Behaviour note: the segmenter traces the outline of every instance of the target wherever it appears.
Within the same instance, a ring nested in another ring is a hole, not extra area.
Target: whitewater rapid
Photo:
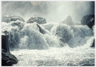
[[[88,26],[84,25],[71,25],[60,23],[50,23],[42,24],[32,23],[28,23],[20,21],[13,21],[9,23],[3,22],[2,23],[2,32],[9,34],[8,45],[9,43],[10,49],[12,54],[16,56],[18,60],[19,60],[17,64],[13,65],[16,66],[85,66],[94,66],[95,64],[95,49],[90,47],[92,45],[94,37],[94,31],[96,30],[92,31]]]

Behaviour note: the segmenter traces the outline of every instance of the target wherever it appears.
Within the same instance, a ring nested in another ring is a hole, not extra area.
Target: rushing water
[[[10,47],[11,53],[16,56],[18,60],[19,60],[17,64],[13,65],[16,66],[94,66],[95,64],[95,49],[90,47],[92,44],[94,37],[94,31],[96,30],[93,31],[88,27],[85,25],[69,25],[61,23],[54,23],[40,24],[42,25],[35,23],[29,23],[18,21],[14,21],[9,23],[3,22],[2,23],[2,32],[7,32],[9,35],[9,43],[8,43]]]

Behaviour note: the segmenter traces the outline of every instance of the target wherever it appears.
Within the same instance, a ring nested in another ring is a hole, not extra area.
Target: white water
[[[15,22],[5,23],[7,22],[2,22],[2,31],[3,33],[6,29],[8,31],[9,37],[9,42],[11,53],[16,56],[18,60],[19,60],[17,64],[13,65],[16,66],[76,66],[89,65],[87,66],[93,65],[95,64],[94,59],[95,61],[95,49],[90,47],[93,41],[94,37],[93,33],[94,33],[91,29],[86,26],[80,25],[69,25],[60,23],[55,24],[51,24],[39,25],[41,28],[43,32],[40,32],[39,28],[36,23],[29,23],[18,21],[13,21]]]

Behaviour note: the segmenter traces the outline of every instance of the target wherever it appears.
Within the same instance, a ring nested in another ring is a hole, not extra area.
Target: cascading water
[[[2,22],[2,32],[9,34],[9,38],[8,43],[10,47],[11,53],[15,55],[19,61],[18,63],[13,66],[90,66],[95,65],[95,49],[91,48],[90,46],[92,43],[94,38],[93,31],[85,25],[69,25],[60,23],[54,24],[48,23],[50,24],[40,24],[42,25],[35,23],[27,23],[20,21],[13,21],[15,22],[5,23],[7,22]],[[49,26],[47,25],[51,25],[51,27]]]

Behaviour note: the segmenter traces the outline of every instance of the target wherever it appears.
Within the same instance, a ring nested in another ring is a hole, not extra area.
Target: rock
[[[2,66],[12,66],[12,65],[17,63],[18,61],[16,57],[10,53],[8,43],[8,35],[2,35]]]
[[[40,33],[45,34],[46,33],[45,30],[43,30],[37,23],[36,25],[38,26]]]
[[[17,21],[17,20],[25,22],[23,21],[26,21],[22,18],[18,16],[8,16],[6,15],[2,17],[2,22],[7,22],[8,23],[12,21]]]
[[[31,17],[27,22],[27,23],[31,23],[35,22],[39,24],[45,24],[46,23],[46,19],[45,19],[41,17]]]
[[[95,23],[94,18],[95,20],[94,15],[87,15],[83,16],[83,17],[81,21],[82,24],[85,25],[86,25],[90,28],[92,28]]]
[[[72,20],[72,18],[73,17],[69,16],[68,17],[60,22],[61,23],[68,24],[69,25],[73,25],[74,23]]]
[[[6,53],[6,50],[2,49],[2,66],[12,66],[12,65],[17,63],[18,61],[16,57],[9,52],[7,51]]]
[[[95,39],[94,39],[92,44],[91,47],[95,47]]]
[[[8,35],[4,35],[6,34],[2,35],[2,48],[7,51],[9,52],[9,49],[7,44],[8,42]]]

